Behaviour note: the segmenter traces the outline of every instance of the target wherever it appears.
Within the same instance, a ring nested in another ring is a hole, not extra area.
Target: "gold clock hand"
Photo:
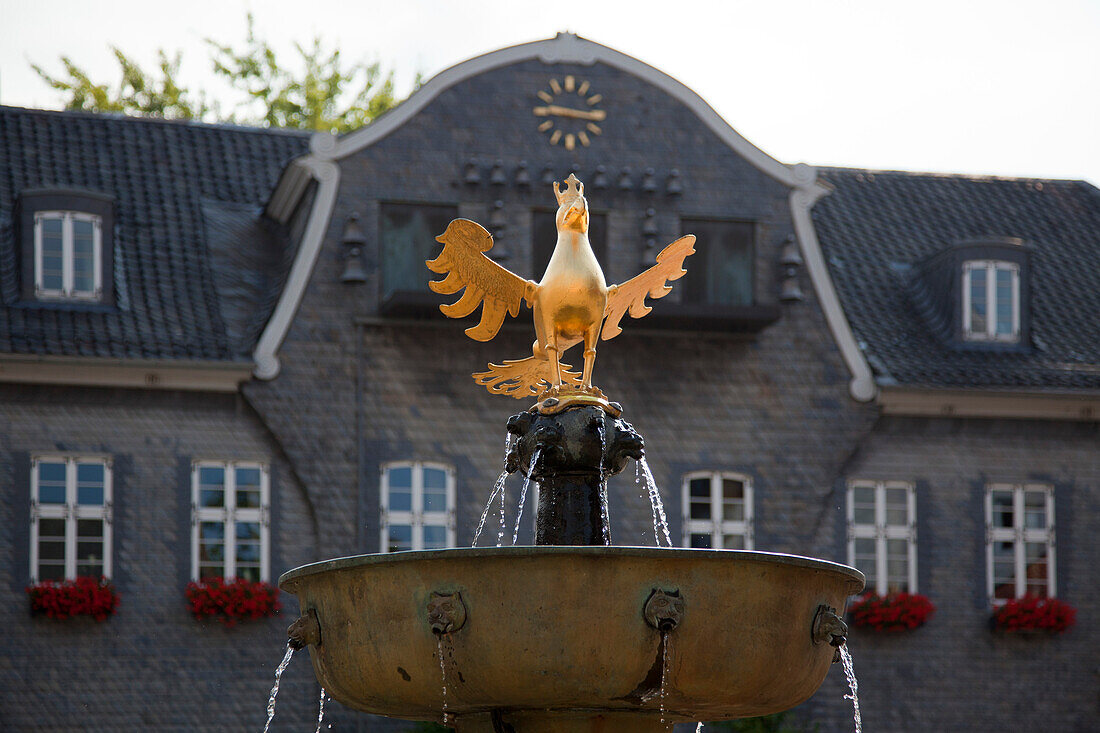
[[[533,112],[536,116],[556,116],[593,121],[603,121],[606,117],[606,112],[601,110],[580,110],[554,105],[534,107]]]

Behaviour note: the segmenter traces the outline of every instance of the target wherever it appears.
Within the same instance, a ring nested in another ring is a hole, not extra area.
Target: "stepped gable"
[[[833,190],[814,205],[811,217],[846,315],[881,385],[1039,391],[1100,390],[1100,191],[1085,181],[1024,179],[835,168],[821,168],[819,179]],[[964,240],[991,236],[1019,237],[1030,251],[1030,339],[1017,349],[966,348],[941,337],[922,315],[913,295],[913,281],[921,261]]]
[[[309,133],[75,112],[44,111],[0,106],[0,354],[159,360],[247,362],[259,330],[255,322],[267,318],[291,260],[285,235],[261,217],[262,208],[286,163],[308,149]],[[114,198],[113,260],[114,304],[48,303],[26,298],[20,280],[21,235],[15,209],[21,192],[63,189],[92,192]]]

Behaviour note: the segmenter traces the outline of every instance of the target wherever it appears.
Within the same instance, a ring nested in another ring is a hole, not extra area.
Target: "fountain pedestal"
[[[551,415],[529,411],[512,416],[507,423],[507,432],[517,437],[506,458],[506,468],[511,473],[518,470],[540,485],[535,535],[535,545],[611,545],[611,537],[606,485],[607,478],[622,471],[628,459],[640,460],[644,455],[644,440],[628,422],[611,416],[598,406],[574,407]]]

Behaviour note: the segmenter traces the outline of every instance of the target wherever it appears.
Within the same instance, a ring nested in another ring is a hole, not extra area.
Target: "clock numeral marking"
[[[602,95],[598,94],[595,94],[587,99],[588,106],[593,106],[599,103],[602,99]]]
[[[551,136],[549,141],[552,145],[558,143],[564,133],[560,130],[555,130]]]
[[[554,120],[546,120],[539,125],[537,129],[541,132],[544,132],[550,129],[554,126]]]
[[[582,131],[577,133],[577,137],[583,146],[587,147],[590,143],[589,137]]]
[[[567,150],[572,150],[575,148],[575,144],[576,138],[574,134],[570,133],[565,136],[565,146]]]
[[[602,133],[602,129],[594,123],[590,122],[586,124],[586,128],[595,135],[599,135]]]
[[[548,104],[553,102],[553,97],[549,93],[540,90],[537,95],[540,99]]]
[[[549,80],[549,84],[554,94],[562,94],[562,88],[559,82],[556,79],[552,78]]]
[[[567,75],[564,79],[564,87],[565,91],[569,92],[573,92],[575,87],[575,78],[571,75]]]
[[[587,81],[583,81],[577,91],[578,95],[584,96],[588,91],[590,87],[590,83]]]

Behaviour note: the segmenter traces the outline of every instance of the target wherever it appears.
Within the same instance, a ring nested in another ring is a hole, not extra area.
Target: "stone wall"
[[[284,595],[282,615],[226,629],[216,622],[196,622],[188,612],[183,590],[190,577],[190,468],[192,459],[260,460],[270,466],[272,513],[272,580],[294,564],[317,558],[314,513],[283,453],[250,408],[236,396],[141,391],[2,386],[0,398],[0,485],[10,487],[9,500],[0,504],[0,624],[9,631],[5,651],[0,656],[0,729],[50,731],[139,729],[173,731],[218,731],[262,728],[273,671],[283,653],[286,624],[298,614],[294,597]],[[116,614],[101,624],[84,617],[62,620],[31,617],[28,611],[30,456],[39,452],[86,452],[111,456],[113,464],[113,581],[122,600]],[[317,688],[307,663],[300,658],[289,668],[278,715],[302,729],[316,716]]]

